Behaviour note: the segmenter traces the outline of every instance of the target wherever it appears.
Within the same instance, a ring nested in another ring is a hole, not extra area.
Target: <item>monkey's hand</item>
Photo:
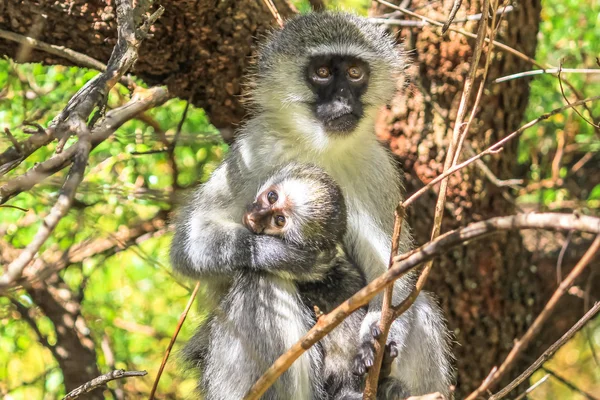
[[[354,360],[354,373],[357,375],[364,376],[373,365],[375,358],[375,343],[382,333],[376,321],[371,327],[371,338],[367,338],[360,346],[357,354]],[[394,360],[398,355],[398,350],[395,341],[391,341],[386,344],[379,379],[383,379],[390,375],[391,371],[391,367]]]

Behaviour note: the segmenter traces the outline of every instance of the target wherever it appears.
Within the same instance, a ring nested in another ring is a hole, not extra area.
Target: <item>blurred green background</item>
[[[170,275],[168,252],[171,235],[167,233],[109,257],[93,257],[64,271],[63,279],[75,291],[84,286],[83,313],[96,343],[102,372],[109,370],[99,341],[105,338],[109,342],[115,357],[115,367],[130,370],[147,369],[150,375],[142,379],[129,379],[124,382],[131,390],[147,396],[180,314],[189,298],[192,283],[179,281]],[[165,147],[162,139],[173,137],[186,105],[183,100],[171,100],[166,105],[147,112],[145,118],[130,121],[92,152],[89,170],[75,198],[88,206],[71,209],[41,250],[64,251],[76,242],[113,235],[123,226],[146,219],[169,207],[172,185],[169,161],[165,152],[135,155]],[[27,137],[19,128],[25,120],[45,125],[62,109],[72,95],[97,72],[84,69],[58,66],[48,67],[37,64],[17,65],[3,58],[0,63],[0,127],[10,127],[17,140]],[[7,399],[53,399],[63,395],[61,372],[49,351],[38,342],[37,337],[28,324],[19,318],[7,297],[0,297],[0,392]],[[597,68],[595,57],[600,55],[600,1],[545,0],[536,60],[573,68]],[[571,111],[555,116],[524,133],[520,141],[519,162],[531,183],[552,179],[552,155],[564,135],[574,135],[571,141],[583,152],[600,152],[600,135]],[[179,137],[176,153],[180,188],[207,179],[228,149],[201,109],[190,107]],[[13,208],[0,208],[0,232],[13,247],[21,248],[31,241],[41,222],[35,215],[44,215],[57,196],[65,170],[12,200],[10,204],[27,209],[27,213]],[[600,318],[596,318],[551,360],[544,367],[558,372],[574,385],[600,397],[600,367],[592,351],[593,346],[600,349]],[[543,209],[558,209],[564,201],[576,203],[576,208],[600,208],[600,184],[588,193],[575,193],[565,188],[539,188],[521,193],[518,199],[521,204],[536,203]],[[534,78],[526,121],[564,104],[556,76],[540,75]],[[159,385],[161,398],[184,398],[195,386],[195,380],[180,378],[181,367],[172,356]],[[574,399],[585,398],[563,382],[551,377],[529,396],[534,399]],[[54,149],[52,145],[34,152],[16,171],[21,173],[47,157]],[[568,79],[579,89],[593,84],[600,89],[600,75],[572,75]],[[343,1],[328,2],[331,7],[351,9],[364,14],[371,1]],[[179,337],[188,338],[194,326],[203,317],[201,309],[194,307]],[[53,343],[51,321],[39,314],[36,320],[42,333]],[[126,91],[121,88],[110,92],[109,107],[115,107],[125,102]],[[31,307],[32,302],[25,292],[17,292],[12,299]],[[542,378],[549,372],[541,370],[532,375],[531,384]],[[0,136],[0,152],[11,145],[5,136]],[[309,10],[308,1],[295,1],[301,12]],[[563,168],[553,172],[563,178],[567,171]],[[201,293],[197,304],[203,304]]]

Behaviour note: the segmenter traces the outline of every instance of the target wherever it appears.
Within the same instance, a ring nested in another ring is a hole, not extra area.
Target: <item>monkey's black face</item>
[[[328,132],[339,133],[346,133],[354,130],[362,117],[364,112],[361,97],[366,91],[368,86],[370,71],[368,64],[362,60],[352,56],[314,56],[306,68],[306,77],[309,86],[316,95],[316,102],[311,104],[315,116],[321,121]]]

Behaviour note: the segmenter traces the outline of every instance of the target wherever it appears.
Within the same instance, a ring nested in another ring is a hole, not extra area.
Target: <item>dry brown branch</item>
[[[174,333],[167,348],[160,366],[151,391],[149,396],[149,400],[153,400],[159,381],[168,359],[173,346],[184,322],[191,307],[196,296],[200,286],[200,282],[197,282],[195,288],[191,294],[187,304],[183,312],[180,317]]]
[[[451,248],[471,240],[476,240],[489,235],[494,232],[521,229],[549,229],[574,230],[591,233],[600,234],[600,218],[573,214],[532,213],[503,217],[499,217],[471,224],[466,227],[446,233],[407,254],[396,257],[393,266],[385,273],[374,280],[331,312],[321,317],[312,329],[308,332],[294,345],[278,358],[249,391],[245,397],[246,400],[258,399],[293,362],[312,346],[343,321],[346,317],[359,308],[365,305],[387,286],[397,279],[413,270],[421,264],[443,253]]]
[[[458,11],[459,10],[462,3],[462,0],[454,0],[453,3],[452,7],[447,20],[444,24],[442,28],[442,34],[445,34],[449,27],[451,25],[455,18]],[[483,11],[482,15],[487,13],[487,11]]]
[[[5,273],[0,278],[0,289],[6,288],[21,276],[23,270],[37,253],[62,218],[69,211],[78,186],[83,179],[90,151],[92,147],[90,133],[86,123],[95,107],[102,108],[105,102],[109,91],[126,71],[130,69],[137,59],[137,54],[141,41],[149,28],[145,23],[139,30],[135,29],[131,0],[118,0],[116,9],[118,29],[118,39],[105,71],[88,82],[72,97],[66,106],[56,118],[52,121],[48,130],[60,138],[57,152],[71,135],[76,134],[79,138],[78,142],[70,147],[72,150],[70,160],[73,164],[63,186],[59,197],[33,239],[15,260],[9,264]],[[162,13],[165,9],[161,8],[150,17],[149,21],[154,22]],[[56,156],[61,160],[64,154],[57,154],[48,161],[53,160]]]
[[[284,23],[282,18],[280,14],[274,4],[272,0],[263,0],[263,2],[267,7],[273,16],[280,27],[283,27]]]
[[[475,399],[487,391],[489,387],[498,381],[506,372],[512,368],[519,354],[526,349],[532,338],[538,333],[542,326],[553,312],[555,307],[560,299],[567,291],[581,273],[592,260],[600,247],[600,235],[598,235],[588,250],[565,279],[561,283],[544,308],[520,340],[517,341],[502,364],[492,376],[482,385],[467,397],[467,400]],[[510,385],[497,394],[494,398],[499,399],[509,392],[513,387]]]
[[[380,372],[385,350],[387,339],[391,325],[394,320],[394,311],[392,306],[393,288],[393,283],[386,288],[384,293],[382,307],[380,324],[381,334],[375,342],[375,355],[372,366],[369,369],[363,397],[365,399],[372,399],[376,397]],[[405,214],[405,209],[400,203],[395,210],[394,226],[393,230],[391,252],[388,269],[392,267],[394,258],[398,255],[399,245]]]
[[[129,377],[139,376],[143,376],[147,375],[147,371],[134,371],[116,370],[100,376],[90,381],[70,392],[62,400],[69,400],[78,398],[82,394],[88,393],[97,388],[104,385],[110,381]]]
[[[557,341],[544,352],[531,366],[512,382],[502,390],[490,397],[490,400],[498,400],[502,398],[521,383],[542,366],[542,364],[546,361],[559,349],[568,341],[593,317],[600,311],[600,302],[597,302],[578,322]]]

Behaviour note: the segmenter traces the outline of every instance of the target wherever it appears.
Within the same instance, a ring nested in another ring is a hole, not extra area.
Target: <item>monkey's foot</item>
[[[377,323],[374,323],[371,329],[372,338],[367,338],[360,346],[357,354],[354,360],[354,373],[357,375],[364,376],[373,365],[375,358],[375,343],[382,333]],[[383,360],[380,372],[380,379],[387,377],[391,372],[391,368],[393,361],[398,355],[398,351],[396,343],[394,341],[390,341],[385,347]]]

